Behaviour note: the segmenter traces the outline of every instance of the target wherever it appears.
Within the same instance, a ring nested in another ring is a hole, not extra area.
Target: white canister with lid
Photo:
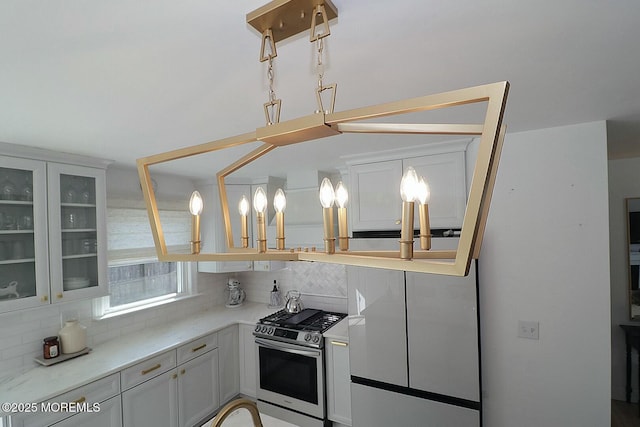
[[[70,320],[66,321],[64,327],[59,331],[58,336],[59,336],[63,354],[74,353],[86,349],[86,327],[78,322],[75,318]]]

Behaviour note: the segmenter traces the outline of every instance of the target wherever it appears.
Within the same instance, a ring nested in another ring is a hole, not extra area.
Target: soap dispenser
[[[270,294],[270,302],[269,307],[272,308],[279,308],[282,306],[282,302],[280,292],[278,289],[277,284],[275,279],[273,282],[273,288]]]

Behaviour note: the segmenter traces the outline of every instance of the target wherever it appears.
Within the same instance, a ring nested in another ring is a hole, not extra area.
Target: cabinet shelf
[[[64,228],[60,231],[62,231],[62,233],[81,233],[94,232],[94,234],[97,230],[94,228],[73,228],[75,229],[68,228]]]
[[[72,203],[61,203],[60,206],[63,207],[82,208],[94,208],[97,206],[94,204]]]
[[[33,234],[35,230],[31,229],[17,229],[13,230],[0,230],[0,235],[7,235],[26,234]]]
[[[26,258],[22,259],[16,259],[4,260],[0,261],[0,265],[22,264],[27,263],[31,263],[35,262],[35,258]]]
[[[12,200],[4,199],[0,199],[0,205],[6,205],[27,206],[33,206],[33,201]]]
[[[96,257],[98,255],[95,253],[89,253],[85,254],[77,254],[61,256],[63,260],[72,259],[88,258],[92,257]]]

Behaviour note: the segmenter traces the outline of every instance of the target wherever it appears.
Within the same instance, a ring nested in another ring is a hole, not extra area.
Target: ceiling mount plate
[[[334,4],[329,0],[274,0],[246,15],[246,21],[262,35],[266,29],[272,29],[274,42],[278,42],[286,39],[299,33],[310,30],[314,10],[317,5],[324,4],[328,20],[330,21],[338,16],[338,11]]]

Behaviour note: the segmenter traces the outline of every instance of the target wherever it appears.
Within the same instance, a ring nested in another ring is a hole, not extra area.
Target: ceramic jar
[[[64,326],[58,333],[63,354],[75,353],[86,348],[86,327],[75,320],[66,321]]]

